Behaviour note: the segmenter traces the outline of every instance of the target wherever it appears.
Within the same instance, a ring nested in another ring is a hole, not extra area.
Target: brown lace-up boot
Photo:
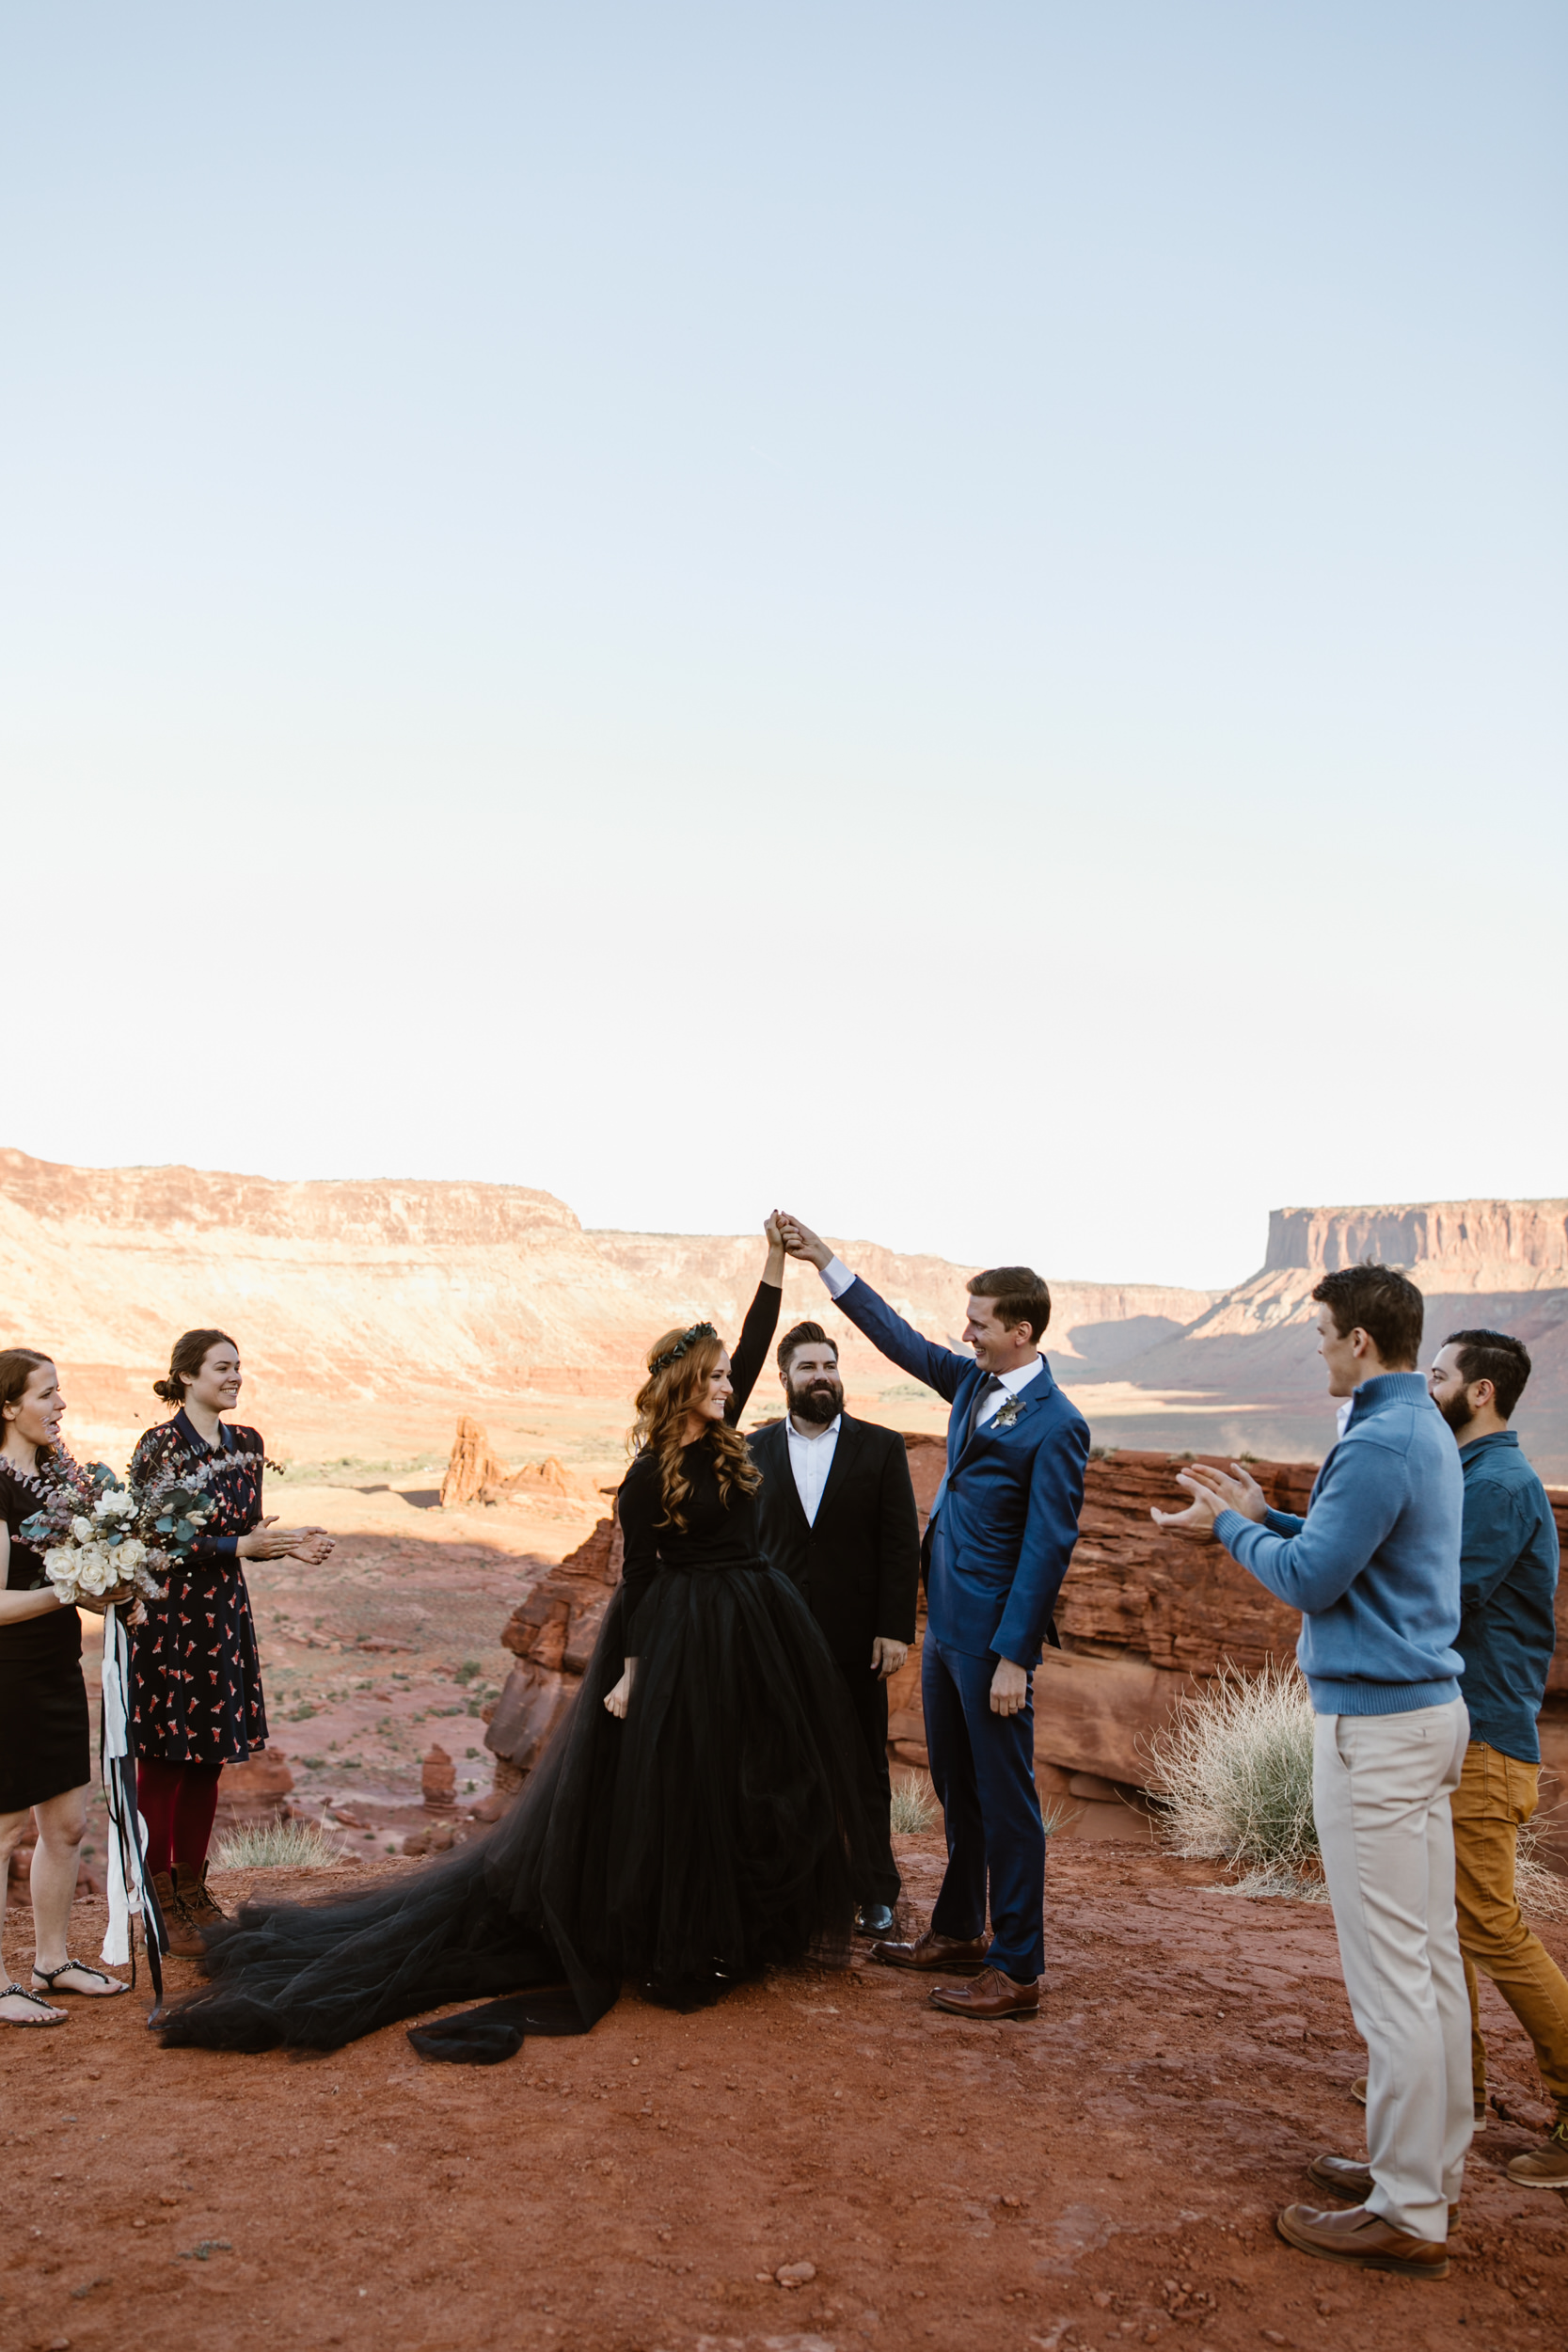
[[[1507,2167],[1507,2177],[1519,2186],[1561,2189],[1568,2188],[1568,2106],[1561,2106],[1553,2128],[1541,2148],[1512,2158]]]
[[[170,1953],[182,1958],[201,1958],[205,1948],[200,1933],[187,1912],[177,1885],[177,1872],[154,1873],[151,1883],[164,1920]]]
[[[227,1917],[207,1886],[208,1865],[204,1862],[198,1873],[193,1873],[177,1865],[175,1872],[180,1900],[192,1926],[198,1931],[208,1930],[225,1921]]]

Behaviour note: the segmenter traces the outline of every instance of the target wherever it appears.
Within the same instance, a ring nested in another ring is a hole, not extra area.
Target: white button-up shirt
[[[803,1433],[798,1428],[792,1415],[786,1417],[786,1431],[790,1463],[800,1499],[809,1526],[814,1524],[832,1465],[842,1421],[841,1413],[827,1426]]]

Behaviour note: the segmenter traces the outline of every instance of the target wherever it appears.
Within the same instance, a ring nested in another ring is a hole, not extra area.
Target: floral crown
[[[664,1351],[654,1359],[650,1367],[651,1374],[656,1374],[674,1362],[684,1359],[694,1343],[704,1339],[716,1339],[718,1335],[715,1327],[708,1321],[696,1324],[683,1332],[677,1343]]]

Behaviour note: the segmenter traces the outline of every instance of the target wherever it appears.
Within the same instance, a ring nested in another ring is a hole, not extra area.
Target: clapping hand
[[[1205,1534],[1211,1532],[1219,1514],[1228,1508],[1259,1524],[1264,1518],[1268,1503],[1262,1487],[1240,1463],[1231,1463],[1229,1476],[1212,1465],[1196,1464],[1178,1473],[1176,1483],[1194,1497],[1187,1509],[1171,1513],[1151,1508],[1150,1516],[1155,1524],[1164,1530]]]

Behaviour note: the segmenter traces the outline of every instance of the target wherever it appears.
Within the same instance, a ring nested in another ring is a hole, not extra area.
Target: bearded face
[[[1456,1383],[1441,1391],[1433,1391],[1433,1400],[1449,1426],[1458,1436],[1469,1427],[1474,1416],[1467,1384]]]
[[[802,1351],[791,1364],[788,1384],[789,1411],[799,1422],[822,1427],[829,1425],[843,1410],[844,1391],[836,1365],[822,1351]]]

